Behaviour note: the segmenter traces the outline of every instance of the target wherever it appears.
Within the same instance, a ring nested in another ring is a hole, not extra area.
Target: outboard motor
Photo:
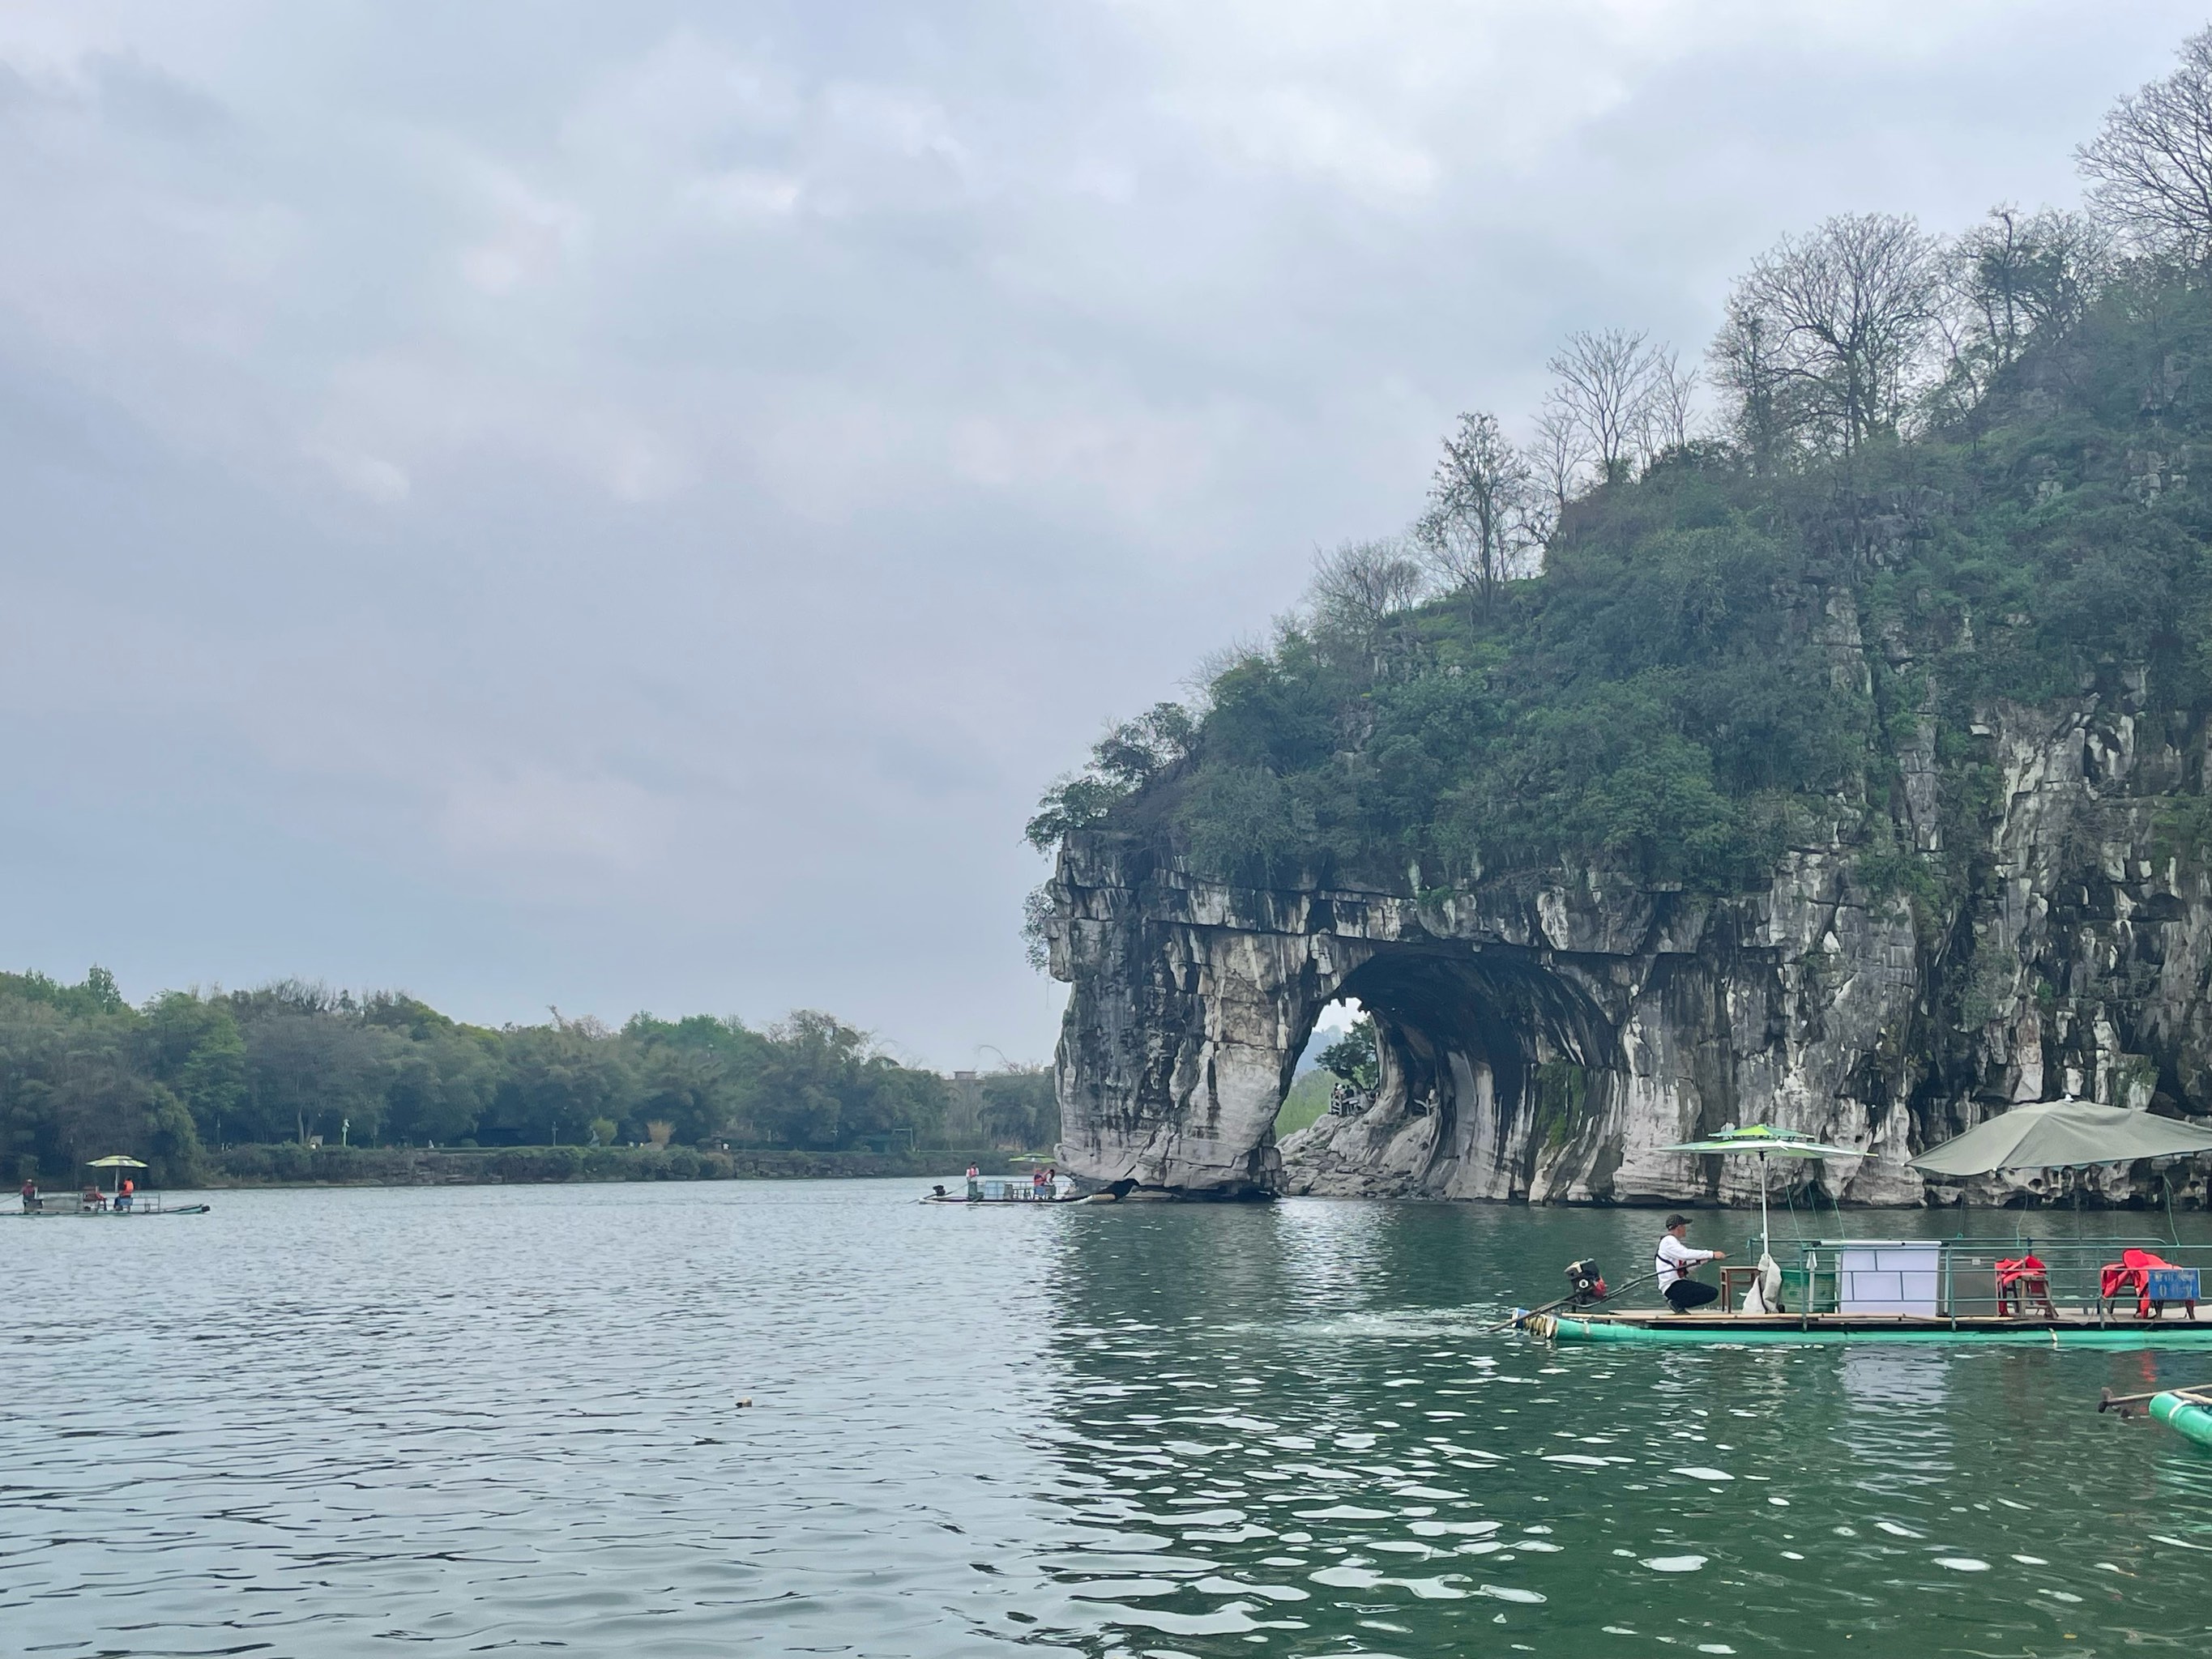
[[[1608,1294],[1600,1266],[1594,1260],[1580,1260],[1568,1265],[1565,1271],[1571,1285],[1572,1306],[1580,1308],[1604,1300]]]

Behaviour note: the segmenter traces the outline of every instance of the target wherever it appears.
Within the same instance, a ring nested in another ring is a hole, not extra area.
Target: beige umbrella
[[[2212,1152],[2212,1130],[2142,1111],[2065,1098],[2015,1107],[1909,1160],[1910,1166],[1928,1175],[1957,1179],[2018,1169],[2069,1168]]]
[[[118,1172],[115,1178],[117,1184],[112,1190],[119,1194],[120,1170],[126,1169],[145,1169],[149,1166],[144,1162],[125,1155],[117,1154],[89,1161],[87,1168],[113,1170]]]

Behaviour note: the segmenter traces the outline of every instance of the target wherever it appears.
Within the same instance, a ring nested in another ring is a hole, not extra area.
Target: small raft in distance
[[[74,1218],[128,1220],[152,1217],[201,1215],[210,1212],[211,1206],[204,1202],[174,1206],[165,1205],[159,1194],[135,1194],[131,1203],[118,1208],[112,1204],[91,1205],[76,1194],[41,1194],[34,1202],[17,1209],[0,1209],[0,1215],[23,1219]]]
[[[161,1215],[194,1215],[208,1213],[211,1206],[204,1203],[166,1206],[161,1194],[135,1190],[124,1171],[148,1170],[145,1161],[119,1152],[89,1161],[85,1167],[110,1177],[111,1189],[103,1192],[95,1182],[79,1191],[41,1192],[34,1180],[27,1180],[21,1194],[21,1209],[3,1212],[27,1219],[61,1217],[95,1217],[117,1219]]]
[[[978,1204],[1017,1205],[1030,1207],[1046,1205],[1114,1203],[1126,1197],[1136,1183],[1129,1181],[1117,1182],[1099,1191],[1084,1196],[1055,1194],[1049,1189],[1037,1190],[1028,1177],[979,1177],[965,1182],[965,1191],[955,1191],[940,1183],[918,1201],[924,1203],[960,1206]]]

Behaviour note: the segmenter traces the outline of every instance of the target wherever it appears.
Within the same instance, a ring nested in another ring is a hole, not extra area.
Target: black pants
[[[1668,1286],[1664,1294],[1675,1312],[1682,1313],[1715,1301],[1718,1298],[1719,1291],[1712,1285],[1691,1279],[1679,1279]]]

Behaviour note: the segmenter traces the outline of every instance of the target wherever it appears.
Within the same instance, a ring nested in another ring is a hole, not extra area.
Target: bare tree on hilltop
[[[2177,71],[2122,99],[2107,115],[2099,137],[2076,150],[2080,171],[2091,180],[2091,207],[2118,235],[2140,252],[2189,264],[2212,262],[2212,28],[2185,40]]]
[[[1559,381],[1549,400],[1552,410],[1564,416],[1585,443],[1604,483],[1619,483],[1627,478],[1642,452],[1652,406],[1662,377],[1670,370],[1672,360],[1648,343],[1646,333],[1613,329],[1595,333],[1582,330],[1569,335],[1565,348],[1547,364]]]
[[[1345,542],[1331,551],[1317,555],[1309,594],[1317,620],[1324,629],[1353,641],[1379,668],[1392,618],[1419,604],[1425,586],[1422,568],[1409,556],[1402,542],[1388,539]]]
[[[1593,456],[1578,425],[1565,410],[1555,404],[1544,410],[1535,422],[1536,436],[1528,453],[1534,476],[1543,494],[1548,523],[1542,538],[1548,543],[1552,530],[1569,503],[1580,493]]]
[[[1846,456],[1877,434],[1896,431],[1919,391],[1929,362],[1927,347],[1944,297],[1942,245],[1908,216],[1869,214],[1832,216],[1808,234],[1784,239],[1738,282],[1712,354],[1721,381],[1736,398],[1739,434],[1749,448],[1792,433]]]
[[[1696,368],[1684,369],[1674,349],[1655,349],[1651,355],[1649,388],[1642,407],[1643,426],[1639,445],[1646,464],[1668,450],[1679,447],[1689,441],[1694,397],[1699,376]]]
[[[2111,268],[2110,240],[2095,223],[2080,214],[2051,209],[2027,216],[2008,204],[1991,209],[1984,223],[1964,234],[1955,245],[1956,280],[1967,315],[1970,336],[1984,344],[1997,368],[2015,362],[2033,336],[2063,333],[2081,319]]]
[[[1996,378],[2021,357],[2033,340],[2061,337],[2085,316],[2094,294],[2112,273],[2112,242],[2100,226],[2081,214],[2050,209],[2027,215],[2011,204],[2001,204],[1949,246],[1947,303],[1939,324],[1949,343],[1950,364],[1936,405],[1948,413],[1963,413],[1988,393]]]
[[[1802,399],[1798,398],[1782,349],[1784,331],[1739,292],[1727,301],[1723,325],[1708,350],[1713,380],[1729,404],[1731,429],[1740,447],[1754,465],[1767,465],[1791,441],[1803,423]]]
[[[1467,595],[1472,620],[1486,612],[1505,581],[1522,573],[1548,522],[1542,492],[1528,461],[1505,435],[1494,414],[1463,413],[1455,431],[1447,435],[1430,490],[1427,509],[1414,526],[1411,536],[1422,563],[1445,590]]]

